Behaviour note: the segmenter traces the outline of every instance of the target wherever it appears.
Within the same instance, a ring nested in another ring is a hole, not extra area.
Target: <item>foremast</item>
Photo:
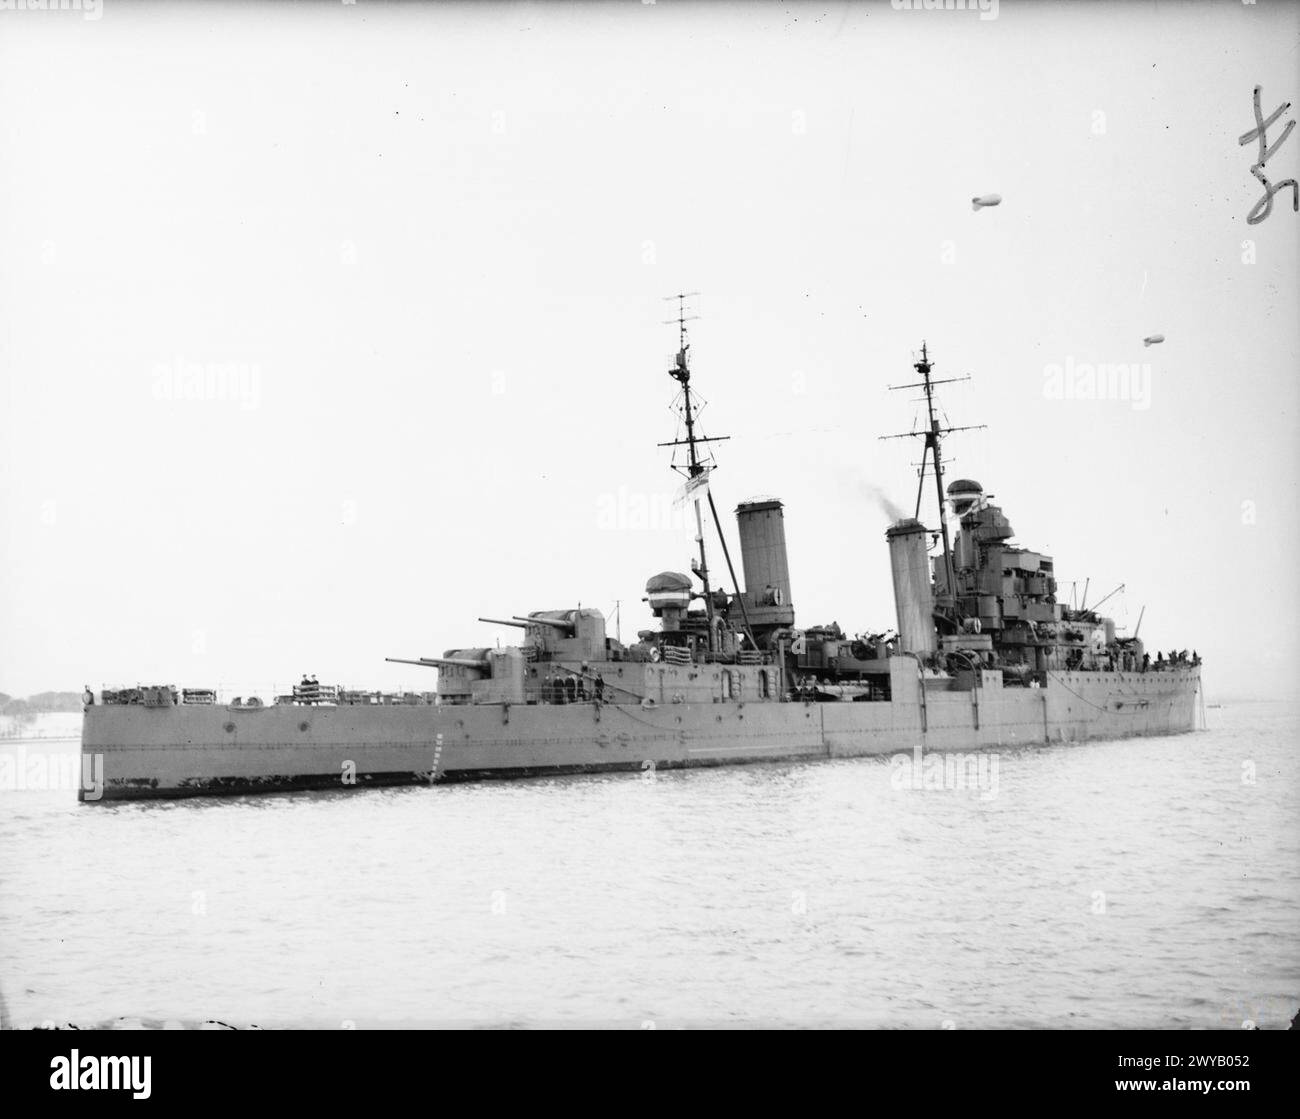
[[[672,463],[670,468],[687,478],[681,496],[689,496],[693,503],[699,559],[692,561],[692,568],[701,581],[707,621],[707,647],[710,654],[717,651],[716,619],[714,598],[709,578],[701,499],[706,497],[743,618],[745,631],[752,645],[756,647],[745,604],[741,594],[714,500],[709,485],[709,476],[713,469],[701,459],[699,445],[729,440],[729,436],[706,437],[697,432],[699,406],[691,390],[690,349],[686,324],[699,316],[686,314],[686,300],[699,293],[679,293],[665,298],[678,304],[676,317],[665,322],[678,326],[679,344],[674,365],[667,373],[681,385],[681,412],[687,438],[657,444],[661,447],[687,447],[687,460],[685,466]]]

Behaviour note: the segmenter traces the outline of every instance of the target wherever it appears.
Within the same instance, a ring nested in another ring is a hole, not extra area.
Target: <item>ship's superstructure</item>
[[[669,375],[678,383],[682,436],[663,445],[683,454],[681,499],[693,505],[697,548],[688,572],[666,569],[648,577],[644,600],[657,624],[626,645],[610,634],[601,611],[580,607],[543,609],[479,622],[518,631],[516,644],[447,649],[441,657],[388,658],[437,670],[436,691],[398,696],[321,685],[311,678],[268,705],[251,698],[220,704],[211,690],[147,686],[87,695],[83,741],[87,800],[398,783],[929,750],[947,751],[1191,730],[1200,658],[1150,661],[1137,637],[1119,637],[1113,620],[1059,603],[1052,558],[1013,544],[1009,520],[978,483],[964,478],[943,487],[942,437],[951,432],[936,420],[932,366],[925,346],[915,367],[928,411],[916,512],[887,528],[898,628],[846,633],[835,623],[800,626],[793,601],[782,502],[770,496],[744,501],[735,510],[744,586],[737,578],[711,489],[712,465],[693,387],[683,297],[677,297],[679,349]],[[705,540],[706,506],[723,553],[731,590],[713,583]],[[932,476],[938,500],[938,531],[920,521],[922,490]],[[950,540],[948,511],[958,527]]]
[[[1074,609],[1058,602],[1053,557],[1012,544],[1013,529],[1003,511],[977,481],[962,478],[943,488],[942,436],[975,427],[942,427],[935,415],[934,387],[967,377],[935,380],[926,345],[914,367],[922,380],[898,388],[922,388],[926,410],[926,427],[911,434],[925,438],[917,500],[918,515],[926,476],[932,473],[939,499],[942,551],[929,565],[926,560],[928,530],[915,518],[900,521],[888,529],[902,647],[959,674],[964,667],[997,668],[1006,684],[1043,686],[1052,671],[1145,671],[1151,664],[1138,637],[1118,637],[1115,622],[1082,605]],[[947,509],[960,525],[954,539],[949,541]]]

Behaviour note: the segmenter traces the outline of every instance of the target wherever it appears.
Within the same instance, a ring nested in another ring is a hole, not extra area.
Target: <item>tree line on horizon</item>
[[[0,715],[11,716],[19,716],[49,713],[73,713],[82,711],[82,692],[60,692],[50,691],[38,693],[24,698],[14,698],[5,693],[0,692]]]

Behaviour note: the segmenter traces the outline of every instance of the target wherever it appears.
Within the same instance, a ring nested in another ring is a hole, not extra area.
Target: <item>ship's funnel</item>
[[[937,648],[937,636],[933,618],[934,603],[925,527],[915,518],[907,518],[894,524],[887,530],[897,611],[900,646],[905,651],[921,654],[934,652]]]
[[[749,602],[759,606],[788,606],[792,603],[790,586],[782,503],[774,498],[761,498],[739,504],[736,511],[746,592]]]

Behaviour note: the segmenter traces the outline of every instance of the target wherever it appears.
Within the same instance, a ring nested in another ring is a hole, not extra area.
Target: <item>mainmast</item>
[[[928,358],[928,348],[923,339],[920,361],[914,363],[914,368],[921,377],[921,381],[899,386],[889,386],[892,391],[918,388],[923,389],[927,412],[927,425],[924,431],[916,431],[881,437],[885,439],[924,437],[923,455],[918,474],[919,481],[915,515],[919,518],[925,481],[927,460],[932,454],[933,459],[938,511],[944,552],[944,564],[946,595],[941,601],[950,608],[956,604],[956,588],[951,546],[946,515],[946,501],[943,483],[942,437],[953,432],[982,429],[985,425],[954,427],[941,427],[935,413],[934,390],[937,385],[969,380],[969,376],[937,380],[931,377],[933,365]]]
[[[685,300],[699,293],[679,293],[666,299],[678,301],[678,314],[675,319],[666,320],[667,324],[676,323],[679,330],[679,346],[674,367],[667,372],[682,385],[682,411],[687,438],[657,445],[664,447],[687,446],[687,465],[671,467],[688,478],[683,493],[693,496],[699,561],[692,564],[702,583],[708,622],[708,650],[713,653],[715,646],[715,613],[708,571],[700,498],[708,492],[708,475],[711,469],[700,460],[699,444],[727,440],[728,436],[709,438],[696,434],[697,410],[690,386],[689,347],[686,324],[699,316],[685,314]]]

